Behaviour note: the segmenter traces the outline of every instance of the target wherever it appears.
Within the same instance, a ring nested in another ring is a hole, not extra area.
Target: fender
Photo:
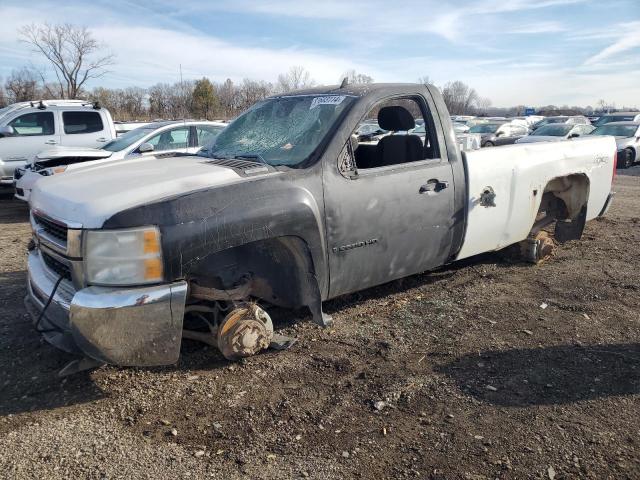
[[[326,245],[324,237],[323,213],[316,199],[323,199],[321,178],[318,167],[305,170],[292,170],[250,179],[242,183],[196,191],[119,212],[104,223],[104,228],[123,228],[144,225],[158,225],[161,231],[165,274],[167,280],[181,279],[196,274],[212,255],[236,247],[281,237],[297,237],[303,241],[310,254],[319,290],[324,298],[328,289],[328,280]]]

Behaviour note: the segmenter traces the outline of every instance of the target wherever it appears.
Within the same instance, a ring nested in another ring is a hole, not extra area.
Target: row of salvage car
[[[592,122],[586,116],[560,116],[544,117],[536,116],[509,118],[495,117],[486,118],[467,116],[452,116],[453,125],[457,135],[480,135],[479,143],[482,148],[525,143],[554,142],[570,140],[588,135],[601,136],[615,136],[618,147],[618,164],[620,168],[628,168],[640,161],[640,112],[617,112],[601,116]]]

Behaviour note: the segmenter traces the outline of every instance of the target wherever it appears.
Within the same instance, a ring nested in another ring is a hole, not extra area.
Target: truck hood
[[[535,136],[537,135],[532,136],[526,136],[521,138],[516,141],[517,144],[525,143],[552,142],[557,142],[561,141],[566,140],[565,137],[549,136]]]
[[[162,158],[148,157],[109,162],[87,167],[63,174],[44,177],[35,184],[30,199],[31,208],[37,209],[54,218],[81,224],[83,228],[100,228],[106,220],[115,214],[127,209],[196,190],[244,181],[244,177],[231,168],[208,163],[206,158],[193,156]]]

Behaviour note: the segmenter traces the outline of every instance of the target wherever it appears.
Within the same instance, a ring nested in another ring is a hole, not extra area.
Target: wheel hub
[[[236,360],[256,354],[262,350],[268,348],[273,336],[273,324],[268,314],[259,306],[251,304],[236,308],[227,315],[219,327],[217,340],[218,346],[224,357],[230,360]]]

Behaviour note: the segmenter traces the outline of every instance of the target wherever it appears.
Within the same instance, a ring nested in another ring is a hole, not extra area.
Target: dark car
[[[609,123],[618,122],[640,122],[640,112],[616,112],[614,113],[606,114],[601,116],[598,120],[593,123],[594,126],[599,127]]]
[[[477,124],[470,128],[468,134],[481,134],[481,147],[489,147],[506,145],[510,144],[514,144],[516,140],[528,134],[528,130],[526,126],[509,122],[488,122],[490,123]]]

